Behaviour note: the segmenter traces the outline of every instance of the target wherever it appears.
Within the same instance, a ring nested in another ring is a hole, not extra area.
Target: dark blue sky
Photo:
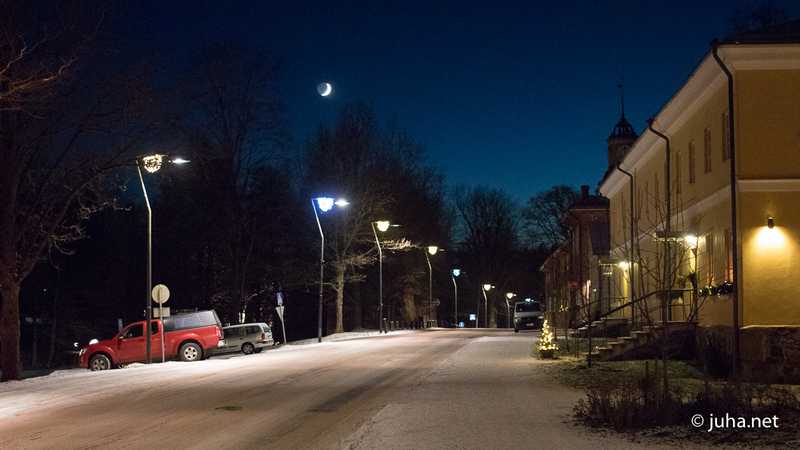
[[[234,39],[269,50],[284,62],[283,79],[284,95],[294,136],[301,143],[319,123],[329,123],[344,103],[361,100],[371,103],[383,120],[394,120],[427,147],[430,162],[444,171],[450,184],[481,184],[503,188],[520,201],[556,183],[596,185],[606,166],[605,140],[619,115],[617,83],[624,76],[627,116],[638,132],[646,118],[656,113],[686,78],[708,48],[712,38],[724,34],[736,9],[746,8],[750,1],[728,0],[704,1],[646,0],[568,1],[549,2],[474,2],[483,6],[472,6],[467,2],[379,2],[298,2],[188,2],[146,6],[132,16],[143,45],[177,57],[191,53],[200,43]],[[336,89],[334,97],[323,99],[314,90],[320,81],[332,81]]]

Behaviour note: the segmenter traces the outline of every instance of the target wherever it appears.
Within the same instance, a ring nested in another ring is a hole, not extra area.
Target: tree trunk
[[[47,367],[52,368],[55,357],[56,344],[57,320],[57,309],[60,286],[57,286],[56,290],[54,293],[53,298],[50,333],[49,354],[48,353]]]
[[[20,288],[19,283],[10,278],[0,281],[0,370],[2,370],[2,377],[0,377],[0,381],[15,380],[20,379],[21,372],[20,361],[20,351],[19,290]]]
[[[402,297],[403,305],[403,319],[407,322],[411,322],[417,319],[417,311],[415,301],[414,288],[410,285],[406,285],[403,289]]]
[[[335,333],[340,333],[344,332],[343,325],[343,319],[344,285],[345,272],[346,268],[342,265],[335,265],[336,273],[335,283],[336,287],[335,289],[336,293],[336,324]]]

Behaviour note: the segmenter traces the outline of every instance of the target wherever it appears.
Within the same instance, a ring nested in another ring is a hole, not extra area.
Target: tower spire
[[[625,114],[624,93],[624,80],[621,80],[618,84],[617,86],[619,90],[620,99],[621,117],[621,118],[625,119]]]

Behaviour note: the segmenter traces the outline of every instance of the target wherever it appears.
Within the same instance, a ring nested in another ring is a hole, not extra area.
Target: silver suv
[[[225,347],[218,349],[218,353],[225,352],[240,351],[245,354],[260,353],[264,347],[272,346],[274,342],[270,327],[265,323],[247,323],[223,327],[225,342]]]

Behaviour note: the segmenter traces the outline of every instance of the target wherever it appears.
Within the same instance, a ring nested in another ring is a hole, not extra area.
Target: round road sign
[[[159,304],[163,304],[167,302],[170,296],[170,292],[166,285],[162,284],[157,284],[159,285],[154,286],[152,290],[152,298],[155,302]]]

